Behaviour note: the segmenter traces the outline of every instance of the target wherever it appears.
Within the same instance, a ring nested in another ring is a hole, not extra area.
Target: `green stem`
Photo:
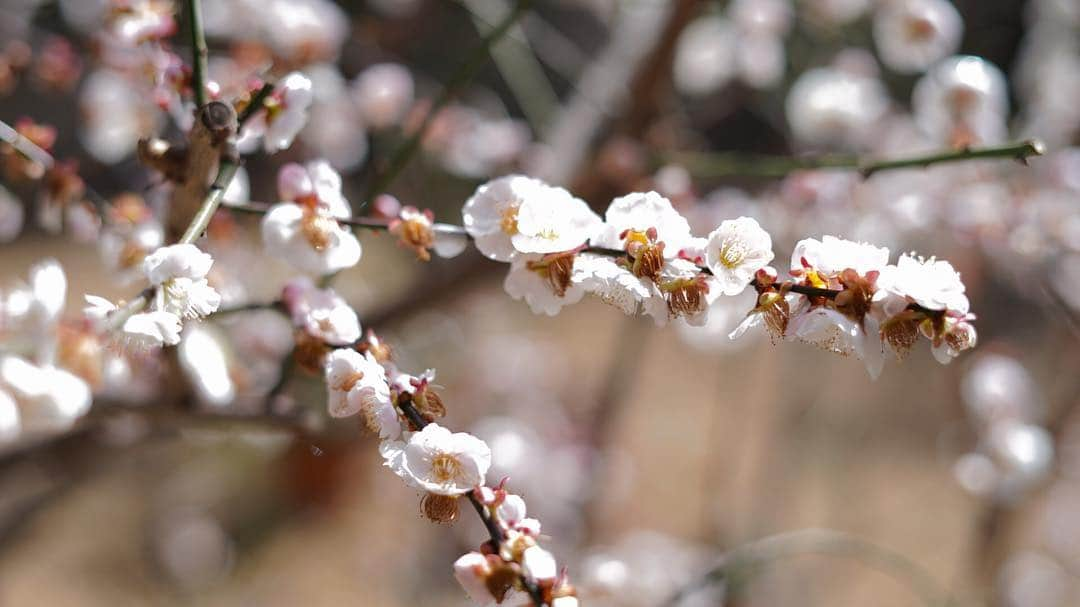
[[[518,0],[514,7],[497,26],[491,29],[488,33],[453,74],[415,132],[400,146],[394,152],[385,171],[371,183],[365,192],[363,200],[367,201],[384,192],[406,166],[418,150],[422,140],[434,119],[447,104],[469,82],[484,63],[492,46],[504,36],[532,3],[532,0]]]
[[[202,21],[201,5],[200,0],[188,0],[187,7],[193,56],[192,69],[192,84],[197,108],[203,107],[207,102],[207,65],[208,53]]]
[[[237,132],[239,133],[247,121],[262,107],[265,100],[273,91],[275,87],[274,83],[267,82],[254,94],[248,104],[238,116],[237,125],[238,123]]]
[[[952,162],[978,159],[1005,158],[1025,162],[1030,157],[1042,155],[1045,151],[1043,143],[1037,140],[1027,140],[996,146],[953,150],[897,159],[864,159],[854,155],[827,155],[798,157],[776,156],[750,156],[736,152],[714,153],[680,152],[660,155],[660,162],[674,162],[684,164],[695,176],[704,177],[748,176],[753,177],[782,177],[797,170],[828,169],[855,170],[866,177],[878,172],[897,169],[923,167]]]
[[[228,158],[223,155],[218,172],[199,210],[179,241],[179,244],[190,244],[200,237],[205,230],[214,213],[218,208],[227,189],[238,169],[239,165],[237,160],[233,158]]]

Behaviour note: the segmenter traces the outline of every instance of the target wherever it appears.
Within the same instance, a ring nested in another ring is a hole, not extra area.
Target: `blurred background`
[[[491,177],[521,171],[565,186],[601,212],[615,195],[654,188],[672,200],[701,236],[727,217],[754,215],[772,235],[781,270],[797,239],[833,234],[950,260],[963,275],[979,330],[979,346],[943,368],[921,346],[872,382],[860,362],[759,335],[732,342],[726,337],[753,304],[753,295],[720,299],[707,327],[655,327],[592,299],[540,317],[502,291],[503,267],[470,250],[423,264],[386,234],[362,232],[363,260],[333,285],[393,347],[404,369],[436,368],[449,426],[481,436],[495,452],[491,483],[508,475],[589,605],[981,605],[1061,607],[1080,603],[1080,170],[1080,4],[1075,0],[731,0],[537,0],[486,53],[481,41],[516,4],[505,0],[204,1],[212,77],[226,88],[242,74],[302,71],[314,81],[311,118],[290,150],[250,155],[232,199],[275,202],[277,167],[323,156],[341,172],[355,215],[379,215],[365,200],[401,145],[450,82],[455,93],[386,191],[453,224],[474,187]],[[115,355],[99,379],[91,412],[64,431],[18,438],[0,452],[0,605],[253,604],[466,605],[449,564],[485,537],[471,516],[445,526],[422,519],[418,495],[383,468],[376,441],[354,419],[326,419],[324,383],[290,364],[291,327],[273,311],[254,311],[214,317],[189,330],[175,360]],[[153,87],[139,88],[136,62],[101,36],[119,4],[102,0],[1,0],[0,119],[13,126],[22,116],[56,128],[53,156],[74,161],[94,196],[161,207],[160,179],[134,157],[139,137],[182,132]],[[0,292],[15,293],[35,261],[56,258],[68,276],[66,315],[78,319],[84,292],[120,300],[140,288],[117,271],[118,237],[78,205],[52,206],[50,185],[5,174],[0,196]],[[207,244],[227,307],[275,299],[291,271],[261,251],[257,217],[220,211]],[[798,170],[797,163],[824,153],[889,158],[1030,139],[1043,140],[1048,154],[1023,164],[1001,158],[879,173],[865,179],[853,170]],[[170,49],[186,60],[191,56],[181,7],[162,0],[154,10],[177,15]],[[0,322],[0,339],[19,330]]]

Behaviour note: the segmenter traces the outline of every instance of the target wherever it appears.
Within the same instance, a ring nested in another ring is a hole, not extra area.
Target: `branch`
[[[478,500],[472,491],[466,494],[488,532],[491,540],[496,547],[500,547],[505,540],[503,532],[492,518],[489,510]],[[411,397],[408,393],[402,393],[398,401],[398,405],[404,415],[417,430],[423,429],[428,423],[412,404]],[[538,586],[523,574],[520,579],[531,599],[536,607],[543,607],[545,603],[542,593]]]
[[[799,170],[828,169],[856,170],[865,178],[879,172],[896,169],[926,167],[933,165],[966,160],[999,158],[1016,160],[1025,164],[1028,158],[1045,154],[1045,146],[1041,141],[1033,139],[996,146],[950,150],[900,159],[864,159],[854,155],[784,156],[765,156],[747,155],[735,152],[717,153],[681,152],[660,154],[660,162],[673,162],[685,165],[692,174],[699,177],[747,176],[756,177],[781,177]]]
[[[253,95],[249,102],[240,113],[237,122],[237,132],[239,132],[243,127],[262,107],[265,100],[273,92],[275,85],[271,82],[267,82]]]
[[[193,55],[192,68],[192,84],[197,109],[201,108],[207,104],[207,65],[208,53],[202,21],[201,6],[200,0],[188,0],[187,6]]]
[[[532,3],[532,0],[518,0],[514,7],[497,26],[490,30],[487,34],[451,77],[415,132],[400,146],[396,149],[385,172],[371,183],[365,192],[362,200],[371,200],[386,189],[396,178],[418,150],[421,142],[431,124],[443,108],[473,77],[485,61],[492,46],[506,34],[518,19]]]
[[[777,289],[783,289],[809,297],[821,297],[829,299],[835,299],[841,290],[826,289],[786,282],[782,283],[778,282],[770,285],[759,285],[752,281],[751,286],[769,287]],[[362,229],[377,231],[385,231],[389,229],[389,221],[378,219],[349,217],[351,218],[336,218],[339,223]],[[263,215],[269,211],[271,205],[259,202],[250,202],[241,204],[229,204],[226,208],[240,212]],[[626,250],[594,246],[586,246],[580,252],[607,256],[615,258],[621,258],[627,255]],[[467,233],[464,227],[452,224],[436,223],[436,227],[442,232],[460,234],[472,242],[472,237]],[[911,304],[909,308],[932,316],[939,315],[942,311],[925,308],[916,304]],[[697,266],[700,272],[711,275],[712,271],[707,266]]]
[[[754,569],[780,559],[809,554],[820,554],[852,559],[883,572],[908,587],[925,605],[935,607],[953,604],[952,598],[925,569],[904,555],[851,534],[827,529],[805,529],[770,536],[735,548],[722,556],[719,563],[695,583],[681,590],[665,604],[673,607],[692,591],[725,581],[736,590],[754,576]]]

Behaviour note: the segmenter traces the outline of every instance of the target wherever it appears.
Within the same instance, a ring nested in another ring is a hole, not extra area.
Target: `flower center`
[[[512,236],[518,233],[518,224],[517,219],[519,206],[511,203],[501,210],[500,229],[506,234]]]
[[[330,245],[334,231],[338,227],[336,221],[331,217],[315,210],[306,208],[301,223],[301,232],[304,237],[315,250],[321,252]]]
[[[749,247],[741,240],[732,238],[724,240],[719,251],[719,261],[725,268],[734,269],[743,263],[749,252]]]
[[[347,392],[352,390],[353,387],[364,377],[364,373],[360,371],[354,371],[331,386],[334,390]]]
[[[441,453],[433,458],[431,463],[433,476],[437,482],[442,483],[450,482],[457,477],[461,469],[461,464],[457,458],[449,454]]]

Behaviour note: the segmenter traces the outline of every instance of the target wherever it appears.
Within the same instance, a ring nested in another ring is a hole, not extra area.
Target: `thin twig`
[[[953,604],[952,598],[923,567],[900,553],[851,534],[827,529],[805,529],[770,536],[735,548],[724,555],[718,564],[694,584],[681,590],[665,604],[673,607],[692,591],[725,581],[738,591],[738,587],[748,582],[757,568],[780,559],[809,554],[820,554],[852,559],[877,569],[902,583],[921,599],[922,604],[934,607]]]
[[[949,150],[899,159],[868,159],[853,155],[785,156],[755,156],[735,152],[717,153],[679,152],[660,154],[660,162],[673,162],[683,164],[694,176],[705,177],[749,176],[754,177],[781,177],[799,170],[828,169],[855,170],[865,177],[884,171],[907,168],[924,168],[933,165],[967,160],[1000,158],[1017,160],[1025,164],[1028,158],[1044,154],[1045,146],[1041,141],[1034,139],[994,146]]]
[[[238,126],[238,132],[242,129],[246,122],[252,118],[262,107],[265,100],[274,90],[275,84],[271,82],[267,82],[254,94],[249,102],[239,114],[237,122]]]
[[[207,102],[207,67],[208,53],[202,21],[201,5],[200,0],[188,0],[187,7],[193,56],[192,61],[192,84],[197,108],[203,107]]]
[[[239,167],[239,160],[232,154],[223,154],[217,175],[211,185],[204,201],[179,241],[180,244],[190,244],[200,237],[208,225],[213,215],[219,206],[224,195]]]
[[[425,116],[420,125],[410,137],[396,149],[391,158],[387,170],[371,182],[362,199],[369,201],[382,192],[392,183],[419,149],[420,144],[428,129],[441,110],[447,105],[473,77],[484,63],[492,46],[503,37],[531,4],[533,0],[518,0],[513,9],[509,11],[503,20],[487,34],[451,77]]]

